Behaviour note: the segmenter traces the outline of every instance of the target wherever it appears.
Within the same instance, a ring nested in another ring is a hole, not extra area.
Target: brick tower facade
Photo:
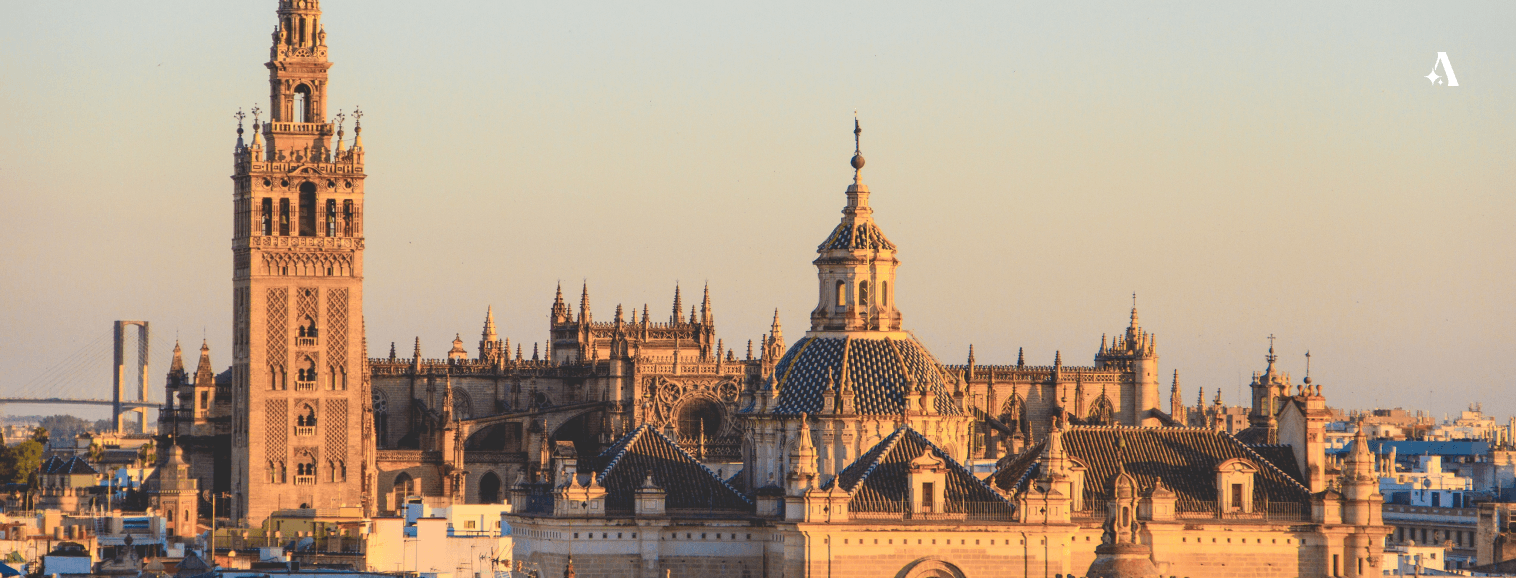
[[[364,171],[360,112],[354,112],[354,138],[344,149],[342,114],[327,118],[329,60],[318,0],[280,0],[269,63],[271,96],[269,121],[260,125],[254,108],[253,137],[245,146],[239,133],[234,166],[234,330],[232,490],[235,516],[255,526],[277,508],[363,506],[367,512],[374,461],[371,438],[372,422],[362,308],[363,245],[362,228]]]

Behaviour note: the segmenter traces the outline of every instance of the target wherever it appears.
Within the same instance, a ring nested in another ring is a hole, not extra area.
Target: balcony
[[[313,348],[317,346],[317,337],[296,337],[296,347],[306,347]]]
[[[316,477],[312,475],[313,476],[302,476],[298,475],[294,477],[294,485],[315,485],[316,481]]]
[[[295,429],[295,436],[315,436],[315,426],[297,426]]]
[[[316,381],[301,381],[297,380],[295,383],[295,391],[314,391],[316,388]]]

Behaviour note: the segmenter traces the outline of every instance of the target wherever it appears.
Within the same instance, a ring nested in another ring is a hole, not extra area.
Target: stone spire
[[[589,301],[587,285],[587,281],[585,281],[582,288],[580,308],[580,314],[579,316],[581,324],[586,325],[590,324],[591,320],[590,306]]]
[[[776,342],[782,344],[783,342],[782,328],[779,316],[779,311],[776,307],[771,325],[770,337]]]
[[[680,292],[680,287],[676,283],[676,287],[670,320],[670,325],[676,325],[680,323],[682,319],[682,302]]]
[[[713,317],[714,313],[712,309],[708,282],[704,288],[704,293],[702,303],[700,307],[701,316],[701,320],[703,324],[708,326],[713,324]]]
[[[487,312],[482,331],[482,339],[488,342],[492,342],[499,339],[495,321],[493,315],[492,305],[487,306]]]
[[[1173,378],[1171,386],[1170,405],[1171,417],[1182,425],[1188,423],[1185,415],[1186,409],[1182,403],[1182,394],[1179,379],[1178,371],[1176,368],[1173,373]]]
[[[173,351],[173,355],[170,369],[169,370],[170,374],[176,373],[176,372],[181,374],[185,372],[182,356],[182,349],[177,339]]]
[[[563,324],[570,321],[570,313],[564,301],[560,282],[557,287],[554,300],[550,314],[553,323],[558,324]]]
[[[195,384],[200,387],[205,387],[214,385],[214,371],[211,364],[208,341],[203,341],[200,351],[201,355],[197,367]]]

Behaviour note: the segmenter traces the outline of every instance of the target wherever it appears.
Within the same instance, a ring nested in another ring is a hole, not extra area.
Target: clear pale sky
[[[474,351],[487,304],[512,342],[543,341],[554,285],[561,280],[573,300],[587,279],[596,318],[609,319],[618,301],[666,319],[676,281],[691,295],[710,282],[720,338],[739,351],[765,330],[776,306],[790,341],[803,334],[816,299],[814,249],[837,221],[851,173],[853,109],[858,109],[875,217],[901,251],[897,298],[906,324],[945,362],[961,363],[971,342],[981,363],[1013,363],[1019,346],[1031,364],[1090,363],[1102,336],[1123,329],[1135,291],[1144,327],[1156,333],[1162,372],[1179,369],[1187,405],[1201,386],[1233,403],[1275,334],[1282,365],[1300,379],[1309,348],[1313,375],[1333,406],[1422,408],[1440,415],[1477,401],[1502,417],[1516,411],[1516,239],[1516,102],[1516,6],[1508,2],[1391,3],[441,2],[327,0],[322,4],[333,66],[330,112],[362,104],[368,162],[365,302],[370,355],[384,356],[393,340],[405,356],[417,334],[428,357],[442,356],[456,332]],[[192,351],[206,334],[218,370],[230,363],[231,163],[237,108],[267,107],[267,59],[276,2],[0,2],[0,334],[0,396],[18,390],[123,319],[150,319],[159,337],[179,336]],[[1437,86],[1426,80],[1439,51],[1447,52],[1461,86]],[[169,352],[157,347],[150,382],[159,400]],[[108,398],[108,366],[86,372]],[[0,411],[22,414],[47,410],[13,405]]]

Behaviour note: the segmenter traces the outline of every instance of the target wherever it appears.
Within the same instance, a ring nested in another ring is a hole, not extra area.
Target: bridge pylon
[[[138,432],[147,432],[147,419],[146,408],[124,406],[122,401],[134,401],[128,398],[127,357],[125,349],[126,333],[128,327],[135,327],[137,331],[137,349],[133,369],[137,400],[148,401],[150,332],[149,321],[119,320],[114,322],[113,420],[117,433],[127,432],[125,426],[130,420],[138,425]]]

